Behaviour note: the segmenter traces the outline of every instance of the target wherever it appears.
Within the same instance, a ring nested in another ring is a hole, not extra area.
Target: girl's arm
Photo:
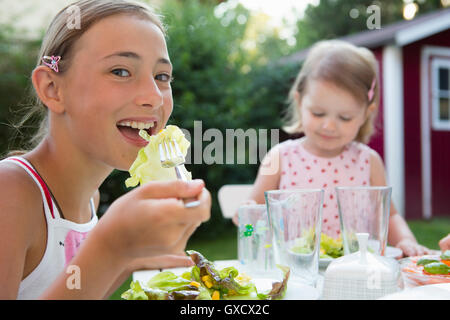
[[[31,179],[21,176],[20,168],[10,164],[2,164],[0,167],[0,175],[3,182],[8,182],[0,184],[0,294],[0,299],[16,299],[18,294],[19,286],[21,281],[30,271],[30,267],[25,264],[27,256],[32,260],[40,260],[38,256],[40,252],[36,235],[40,235],[45,234],[45,222],[44,213],[42,207],[42,199],[39,190]]]
[[[260,204],[265,204],[265,199],[264,192],[270,190],[275,190],[279,188],[280,174],[280,168],[281,162],[279,148],[277,145],[268,152],[262,161],[258,171],[258,173],[248,200],[244,203],[247,204],[253,203]],[[237,211],[232,220],[235,225],[238,225],[238,216]]]
[[[264,192],[270,190],[275,190],[279,188],[280,176],[280,168],[281,162],[279,148],[278,146],[274,146],[266,155],[261,163],[256,179],[254,183],[252,191],[249,198],[259,204],[265,204],[265,199]]]
[[[398,213],[393,202],[391,200],[388,238],[388,243],[401,249],[405,255],[409,256],[414,255],[421,255],[432,252],[430,250],[418,244],[416,239],[403,217]],[[372,186],[386,186],[386,175],[382,159],[376,151],[372,150],[370,162],[371,171],[370,178],[370,182]]]
[[[203,181],[172,181],[168,182],[156,182],[148,183],[126,194],[114,202],[80,247],[79,251],[68,267],[73,273],[63,272],[45,292],[41,298],[48,299],[100,299],[106,296],[115,280],[126,271],[131,261],[143,257],[178,253],[184,249],[187,241],[196,228],[203,222],[209,219],[210,214],[211,200],[209,193],[204,187]],[[197,197],[201,203],[198,207],[189,209],[184,207],[182,198]]]

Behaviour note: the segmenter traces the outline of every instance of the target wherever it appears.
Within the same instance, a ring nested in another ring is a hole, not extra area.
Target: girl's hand
[[[442,251],[443,252],[447,250],[450,250],[450,234],[449,234],[438,242],[440,243],[439,244],[440,248]]]
[[[114,202],[103,217],[99,221],[96,232],[97,238],[103,243],[102,247],[121,260],[125,260],[146,257],[178,253],[183,251],[190,236],[201,223],[208,220],[210,216],[211,200],[210,194],[204,187],[204,182],[200,180],[185,182],[177,180],[166,182],[150,182],[131,191]],[[182,198],[197,198],[201,203],[197,208],[185,208]]]
[[[133,272],[139,270],[144,270],[163,269],[181,267],[189,267],[194,265],[192,259],[183,253],[178,255],[175,254],[140,258],[135,259],[129,266],[129,272]]]
[[[396,247],[401,249],[403,251],[403,255],[406,256],[419,256],[433,253],[433,251],[425,247],[410,239],[404,239],[397,243]]]

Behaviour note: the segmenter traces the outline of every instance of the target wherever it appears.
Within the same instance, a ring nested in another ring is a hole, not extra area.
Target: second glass
[[[344,254],[349,254],[359,251],[358,242],[356,236],[357,233],[368,233],[369,237],[367,249],[372,253],[384,255],[387,243],[392,187],[375,186],[371,187],[336,187],[342,237],[343,235]]]
[[[273,232],[274,252],[275,262],[279,264],[290,266],[292,276],[309,285],[315,285],[318,277],[319,265],[319,258],[320,242],[322,221],[323,189],[293,189],[291,190],[274,190],[265,192],[266,203],[268,210],[269,218]]]

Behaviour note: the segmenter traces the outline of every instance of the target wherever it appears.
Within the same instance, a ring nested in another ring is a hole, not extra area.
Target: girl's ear
[[[54,71],[49,68],[45,66],[39,66],[33,70],[32,77],[32,82],[36,92],[39,98],[43,103],[46,106],[53,112],[61,114],[65,111],[64,108],[61,97],[60,88],[58,84],[58,80],[57,76]]]
[[[302,99],[300,93],[301,92],[295,91],[294,95],[296,103],[297,103],[297,107],[300,107],[301,105]]]
[[[367,117],[368,119],[372,113],[376,110],[376,105],[377,104],[373,103],[369,105],[366,111],[366,119],[367,121]]]

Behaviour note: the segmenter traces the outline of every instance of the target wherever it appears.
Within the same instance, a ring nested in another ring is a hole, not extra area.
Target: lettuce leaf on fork
[[[139,184],[143,184],[150,181],[163,181],[176,180],[177,178],[174,168],[165,168],[161,166],[159,150],[159,144],[173,139],[178,143],[181,152],[186,158],[187,151],[190,145],[190,143],[185,137],[181,129],[173,125],[168,125],[165,129],[161,130],[158,134],[150,136],[145,130],[140,130],[139,134],[141,137],[149,142],[146,146],[140,149],[136,158],[129,170],[130,176],[125,182],[127,187],[134,187]],[[186,176],[191,180],[191,173],[182,168],[185,172]]]
[[[283,281],[272,283],[272,289],[265,292],[258,292],[257,288],[248,276],[239,273],[237,269],[233,267],[227,267],[219,270],[199,252],[191,250],[187,252],[196,265],[186,272],[179,276],[170,271],[160,272],[149,280],[144,287],[137,281],[133,281],[130,286],[130,289],[122,294],[122,299],[133,300],[180,300],[184,299],[197,300],[226,299],[226,300],[243,299],[253,300],[257,299],[268,300],[274,300],[283,299],[286,293],[290,270],[287,266],[277,266],[283,271]]]

